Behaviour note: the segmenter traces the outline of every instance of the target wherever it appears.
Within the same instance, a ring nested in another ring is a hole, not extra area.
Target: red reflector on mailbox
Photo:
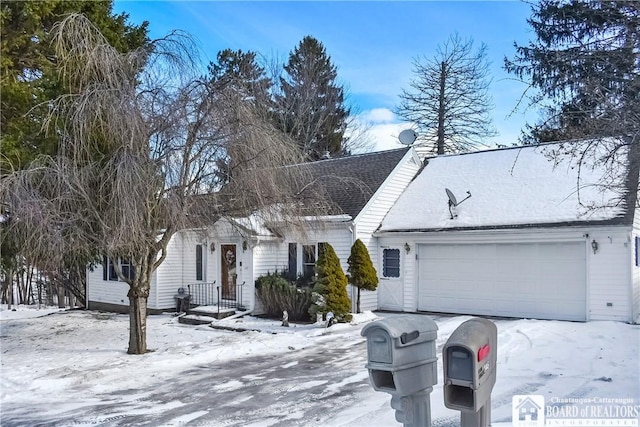
[[[489,355],[490,351],[490,346],[491,345],[487,344],[478,349],[478,353],[477,357],[479,363],[481,361]]]

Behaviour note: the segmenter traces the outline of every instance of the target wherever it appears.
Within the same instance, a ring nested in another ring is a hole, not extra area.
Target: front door
[[[236,264],[236,245],[221,245],[221,278],[222,288],[221,295],[222,299],[231,299],[235,300],[236,296],[236,281],[237,277]]]

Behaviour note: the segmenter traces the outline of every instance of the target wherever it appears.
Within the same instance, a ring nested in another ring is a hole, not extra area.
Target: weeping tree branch
[[[128,353],[146,353],[146,304],[153,272],[164,261],[171,236],[182,229],[212,223],[222,217],[234,217],[251,214],[265,220],[276,219],[281,222],[300,223],[304,207],[295,194],[307,178],[301,169],[282,167],[299,161],[299,151],[293,143],[263,120],[263,114],[229,86],[203,80],[195,76],[197,54],[190,39],[179,32],[149,43],[145,48],[123,54],[114,49],[83,15],[69,15],[56,27],[54,39],[61,72],[72,89],[71,94],[57,99],[52,105],[48,123],[56,123],[63,133],[58,157],[42,157],[28,169],[10,174],[0,185],[0,199],[11,218],[10,232],[24,243],[25,252],[47,260],[53,265],[62,262],[62,254],[76,254],[95,259],[106,256],[113,260],[117,276],[129,285],[130,315],[131,321]],[[135,267],[135,277],[126,277],[117,263],[117,259],[128,260]]]

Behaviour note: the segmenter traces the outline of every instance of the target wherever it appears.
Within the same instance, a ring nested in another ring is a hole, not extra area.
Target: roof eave
[[[475,231],[498,230],[523,229],[541,228],[543,229],[552,228],[575,227],[602,226],[631,226],[627,218],[620,217],[610,219],[585,221],[568,221],[548,223],[505,224],[501,225],[472,226],[464,227],[450,227],[430,228],[408,229],[380,230],[374,234],[378,235],[401,233],[426,233],[452,231]]]

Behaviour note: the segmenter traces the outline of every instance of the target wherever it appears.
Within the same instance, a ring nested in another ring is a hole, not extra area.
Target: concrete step
[[[182,324],[195,325],[205,325],[210,323],[216,320],[214,317],[197,315],[190,314],[188,315],[183,315],[178,318],[178,322]]]
[[[212,317],[216,319],[222,319],[230,316],[236,313],[238,309],[232,308],[218,308],[218,306],[213,305],[211,306],[198,306],[190,309],[188,313],[189,314]]]

